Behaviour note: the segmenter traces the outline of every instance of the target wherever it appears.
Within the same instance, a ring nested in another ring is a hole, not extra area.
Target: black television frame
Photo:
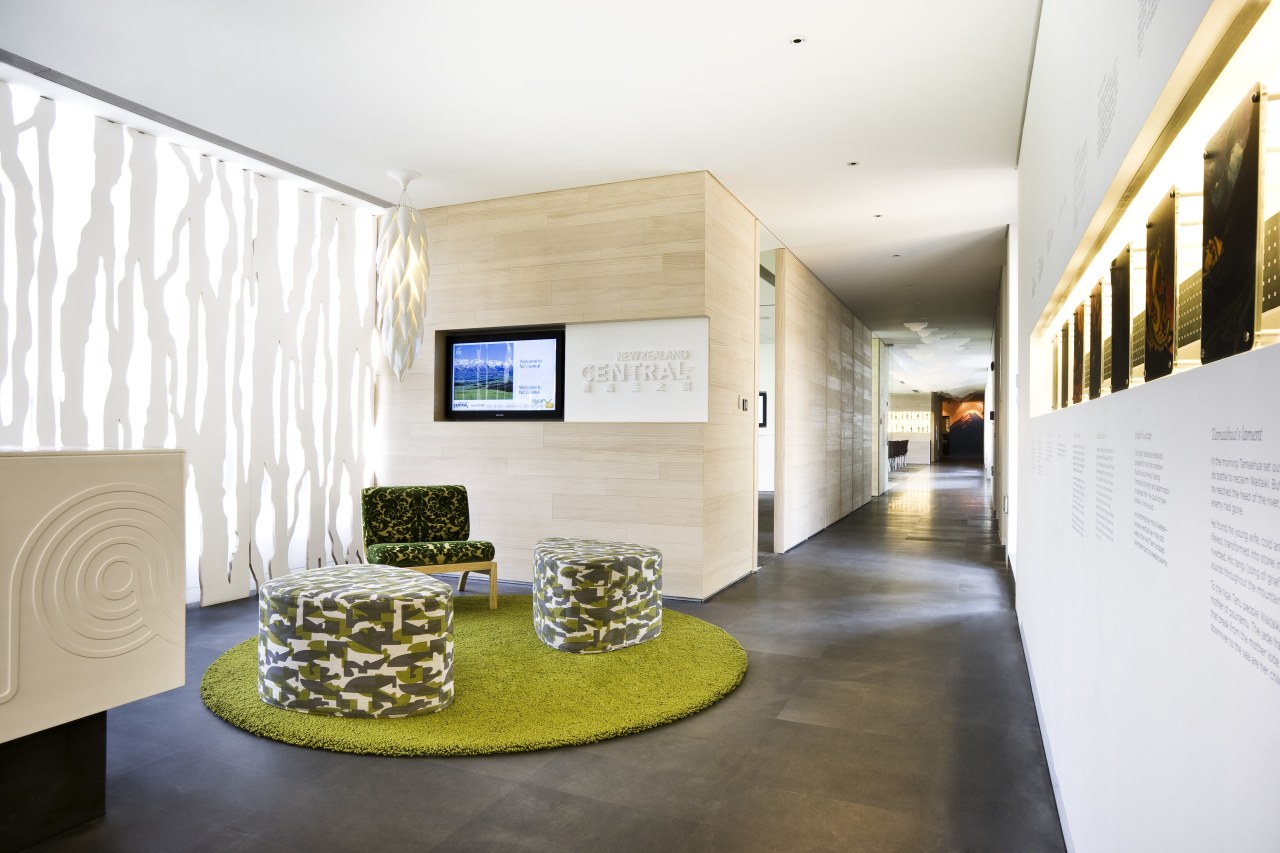
[[[458,421],[563,421],[565,406],[565,328],[560,326],[534,328],[524,327],[508,327],[448,332],[443,335],[442,369],[438,377],[442,384],[443,419]],[[455,412],[453,405],[454,345],[460,343],[484,343],[548,339],[556,340],[556,362],[555,366],[556,384],[555,405],[553,409],[521,411],[469,410]]]

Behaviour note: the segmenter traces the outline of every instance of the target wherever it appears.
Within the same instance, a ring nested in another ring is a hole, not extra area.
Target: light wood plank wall
[[[710,323],[712,403],[706,431],[704,493],[705,560],[703,598],[736,581],[756,565],[758,523],[756,475],[758,406],[756,361],[759,316],[757,291],[759,262],[757,221],[752,213],[712,176],[707,175],[705,295]],[[750,518],[749,534],[742,528],[741,519]],[[738,401],[745,399],[748,411],[743,412]]]
[[[473,536],[494,541],[502,579],[530,581],[533,544],[549,535],[612,539],[655,545],[664,552],[664,591],[675,596],[703,598],[751,570],[755,559],[754,415],[737,404],[741,394],[754,398],[755,304],[755,220],[706,171],[425,210],[429,241],[428,322],[431,330],[708,316],[711,342],[709,424],[586,424],[539,422],[443,422],[435,418],[435,351],[428,344],[402,384],[383,365],[378,377],[376,477],[381,484],[462,483],[470,493]]]
[[[887,434],[889,405],[888,400],[889,378],[890,374],[888,350],[880,339],[872,337],[871,392],[872,407],[871,422],[872,444],[871,462],[872,468],[872,496],[879,496],[887,490],[888,470]]]
[[[865,325],[846,308],[816,276],[787,249],[777,249],[776,269],[777,335],[778,454],[775,494],[775,547],[780,553],[793,547],[869,501],[873,490],[872,435],[871,426],[875,411],[871,385],[871,334]]]

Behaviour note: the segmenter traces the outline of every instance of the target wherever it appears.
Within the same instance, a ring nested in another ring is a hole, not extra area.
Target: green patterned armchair
[[[367,562],[413,569],[428,574],[462,573],[458,588],[463,590],[469,573],[488,573],[490,609],[497,609],[497,575],[493,543],[469,539],[469,505],[465,487],[458,485],[430,486],[379,486],[362,489],[362,506],[364,541]]]

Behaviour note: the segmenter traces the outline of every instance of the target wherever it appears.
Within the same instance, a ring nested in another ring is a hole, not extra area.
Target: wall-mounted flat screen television
[[[532,330],[499,329],[445,335],[446,418],[462,420],[506,419],[515,420],[564,420],[564,332],[563,328]]]

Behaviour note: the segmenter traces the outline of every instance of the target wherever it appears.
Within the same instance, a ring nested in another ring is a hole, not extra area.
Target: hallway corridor
[[[966,851],[1032,853],[1064,849],[1001,552],[995,540],[979,467],[952,464],[923,469],[895,482],[893,489],[703,605],[671,602],[670,606],[717,623],[733,633],[750,653],[750,671],[738,691],[705,712],[656,730],[588,746],[512,755],[446,759],[393,759],[317,752],[261,740],[225,724],[204,709],[198,697],[199,677],[214,656],[256,630],[256,602],[249,600],[188,611],[188,685],[109,713],[108,815],[36,849],[45,850],[331,851],[385,849],[456,851]]]

